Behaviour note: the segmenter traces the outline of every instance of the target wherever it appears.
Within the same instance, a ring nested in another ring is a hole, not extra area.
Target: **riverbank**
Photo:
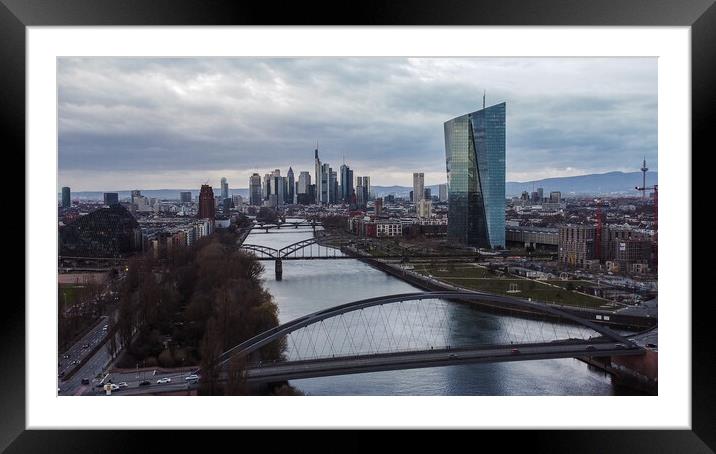
[[[375,268],[385,272],[406,282],[427,291],[474,291],[472,290],[457,286],[432,278],[373,257],[367,254],[349,247],[342,247],[341,250],[344,254],[349,255]],[[657,322],[654,318],[620,314],[610,311],[549,304],[551,306],[573,315],[601,324],[622,329],[641,330],[652,328]],[[487,309],[504,313],[518,311],[527,316],[545,318],[545,313],[525,309],[505,308],[499,305],[487,302],[473,302]],[[566,321],[560,317],[550,316],[558,320]]]

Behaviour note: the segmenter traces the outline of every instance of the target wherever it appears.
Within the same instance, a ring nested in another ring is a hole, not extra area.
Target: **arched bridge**
[[[276,382],[285,380],[357,373],[489,362],[514,361],[595,356],[638,355],[644,352],[639,346],[609,328],[541,303],[483,292],[438,291],[391,295],[355,301],[306,315],[264,332],[222,353],[214,363],[219,374],[226,374],[233,364],[244,364],[242,375],[247,382]],[[504,317],[480,319],[484,305],[499,307]],[[285,350],[280,360],[267,361],[261,356],[278,345]],[[478,322],[466,322],[465,313],[460,311],[475,311],[474,316]],[[473,302],[477,305],[461,305],[454,302]]]
[[[342,240],[336,237],[326,236],[315,237],[294,243],[280,249],[277,249],[265,246],[250,244],[242,244],[241,249],[247,251],[252,252],[258,260],[273,260],[275,263],[275,272],[277,281],[282,279],[282,260],[289,260],[339,259],[346,259],[353,258],[342,253],[339,249],[340,245],[349,242],[346,240]],[[330,246],[320,243],[327,241],[332,241],[334,245]]]

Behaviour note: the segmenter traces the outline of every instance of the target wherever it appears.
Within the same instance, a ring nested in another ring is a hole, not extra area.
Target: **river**
[[[290,383],[307,395],[372,395],[376,396],[417,395],[606,395],[633,394],[633,392],[613,385],[609,376],[576,359],[557,359],[453,366],[357,374],[297,380]],[[298,261],[283,261],[283,279],[276,282],[273,261],[264,261],[264,284],[273,296],[279,307],[279,320],[283,323],[313,312],[348,302],[377,296],[422,291],[413,286],[357,260],[302,260]],[[447,333],[451,336],[462,335],[482,336],[487,339],[498,339],[514,325],[514,318],[483,312],[464,304],[446,303],[445,308],[452,327],[459,327],[460,333]],[[246,238],[245,243],[280,248],[313,236],[311,229],[297,229],[289,228],[271,232],[255,231]],[[566,330],[568,326],[548,323],[549,329]],[[538,322],[520,320],[521,327],[533,322],[536,330]]]

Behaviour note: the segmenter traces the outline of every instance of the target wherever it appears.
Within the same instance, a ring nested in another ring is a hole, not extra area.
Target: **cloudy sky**
[[[231,187],[247,187],[251,172],[263,174],[276,168],[313,171],[313,150],[318,140],[321,159],[337,169],[345,159],[356,175],[370,175],[373,185],[412,185],[412,171],[425,172],[427,185],[445,181],[444,121],[481,108],[483,91],[487,91],[487,105],[507,102],[507,181],[519,181],[620,170],[637,171],[644,155],[651,169],[657,170],[657,62],[655,58],[133,58],[60,58],[58,62],[59,130],[59,186],[70,186],[73,191],[184,188],[195,188],[207,181],[218,187],[220,177],[227,176]]]

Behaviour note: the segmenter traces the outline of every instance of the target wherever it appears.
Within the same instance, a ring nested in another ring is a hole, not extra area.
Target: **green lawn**
[[[522,298],[531,298],[535,300],[565,305],[595,308],[606,307],[607,302],[601,299],[564,289],[567,281],[550,281],[551,284],[556,284],[560,289],[537,280],[519,279],[508,277],[497,277],[485,268],[469,264],[415,264],[415,271],[425,275],[430,275],[450,284],[474,290],[480,290],[498,294],[511,295]],[[571,281],[576,285],[585,281]],[[519,290],[519,292],[509,293],[511,289]]]

